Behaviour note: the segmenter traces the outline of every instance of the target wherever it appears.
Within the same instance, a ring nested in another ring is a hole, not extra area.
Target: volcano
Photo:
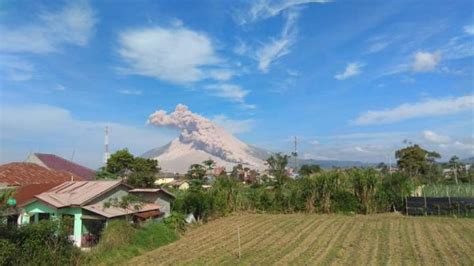
[[[149,116],[148,123],[159,127],[170,127],[180,130],[180,136],[164,146],[153,149],[143,154],[142,157],[158,160],[161,169],[165,172],[178,173],[182,174],[186,172],[191,164],[201,163],[205,160],[211,159],[215,161],[217,166],[223,166],[229,170],[236,164],[241,164],[252,169],[263,170],[265,167],[263,161],[269,157],[271,153],[262,149],[249,145],[238,139],[223,128],[204,117],[189,110],[187,106],[178,104],[173,112],[168,114],[163,110],[159,110]]]

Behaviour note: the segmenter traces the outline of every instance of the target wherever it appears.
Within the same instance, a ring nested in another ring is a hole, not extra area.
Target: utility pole
[[[295,170],[296,172],[298,168],[297,151],[297,138],[295,135],[294,140],[294,160]]]
[[[108,126],[106,126],[105,129],[104,147],[104,153],[103,164],[106,165],[108,160],[110,156],[109,151],[109,141],[108,130]]]

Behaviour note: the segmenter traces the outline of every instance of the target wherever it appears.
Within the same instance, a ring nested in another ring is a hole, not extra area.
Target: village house
[[[182,190],[186,190],[189,189],[189,182],[185,180],[174,180],[174,181],[167,184],[176,189]]]
[[[46,219],[58,219],[62,217],[70,217],[73,222],[73,229],[71,233],[71,237],[77,246],[88,246],[97,241],[103,228],[110,219],[122,219],[128,216],[135,216],[140,220],[162,216],[159,204],[145,202],[138,210],[130,207],[125,209],[113,206],[106,207],[103,205],[113,199],[119,199],[129,194],[131,187],[119,181],[72,181],[64,183],[38,195],[32,200],[18,207],[21,207],[20,219],[22,224],[33,223]]]

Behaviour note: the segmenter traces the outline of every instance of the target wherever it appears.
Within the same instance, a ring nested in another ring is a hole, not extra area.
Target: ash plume
[[[236,138],[219,126],[214,124],[208,119],[198,114],[191,112],[188,107],[182,104],[178,104],[173,112],[169,113],[163,110],[159,110],[149,116],[148,123],[160,127],[168,127],[180,130],[180,135],[178,141],[183,144],[191,145],[193,149],[201,150],[230,162],[238,163],[249,162],[249,146]]]

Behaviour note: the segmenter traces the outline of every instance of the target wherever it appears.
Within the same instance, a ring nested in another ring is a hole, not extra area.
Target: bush
[[[126,261],[131,258],[139,255],[147,251],[175,241],[179,238],[178,234],[164,223],[152,221],[144,224],[142,227],[135,228],[129,223],[123,220],[117,220],[110,222],[104,231],[98,245],[92,251],[88,256],[85,262],[90,265],[103,264],[113,264]]]
[[[2,265],[74,265],[79,263],[81,255],[79,249],[74,246],[73,242],[69,240],[68,235],[60,226],[60,221],[41,221],[40,223],[24,225],[19,228],[15,226],[0,225],[0,261]]]
[[[180,233],[184,233],[186,230],[186,226],[185,217],[183,214],[176,212],[172,212],[170,216],[164,219],[164,223],[170,228],[174,230],[175,232]]]
[[[357,197],[353,194],[347,191],[340,190],[340,191],[335,192],[332,198],[333,203],[332,207],[332,211],[335,212],[349,213],[354,212],[354,213],[358,211],[361,207]]]
[[[384,210],[389,210],[393,209],[396,210],[400,210],[404,208],[404,201],[406,196],[409,196],[413,186],[411,179],[408,176],[401,173],[394,173],[384,177],[381,184],[380,190],[377,194],[378,200],[381,206]]]

